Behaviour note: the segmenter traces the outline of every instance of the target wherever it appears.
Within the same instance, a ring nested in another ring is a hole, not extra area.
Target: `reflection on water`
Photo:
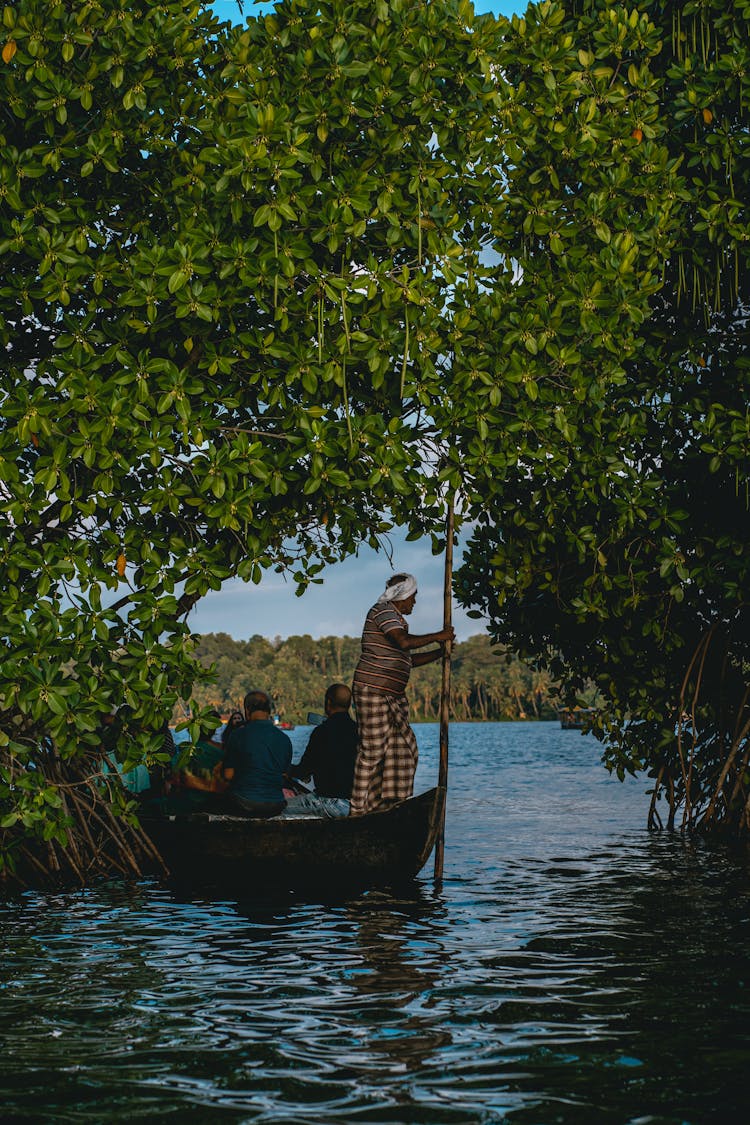
[[[597,764],[597,745],[554,724],[461,726],[453,731],[446,881],[438,893],[426,874],[405,889],[350,893],[333,887],[309,897],[282,888],[261,895],[240,887],[234,899],[211,901],[147,883],[132,888],[113,883],[90,892],[25,898],[0,907],[0,1028],[0,1099],[4,1121],[105,1122],[163,1117],[180,1122],[356,1122],[485,1124],[745,1122],[750,1106],[746,1078],[750,1056],[750,886],[746,862],[729,854],[645,834],[644,782],[616,783]],[[421,728],[420,788],[434,777],[437,739],[435,728]]]
[[[377,1026],[369,1032],[369,1041],[376,1066],[386,1073],[403,1074],[416,1070],[453,1042],[447,1027],[433,1026],[430,1002],[447,968],[448,943],[441,939],[441,923],[445,917],[443,902],[421,895],[416,887],[413,899],[395,902],[385,894],[375,895],[373,901],[352,904],[348,912],[354,924],[354,935],[359,962],[350,975],[350,981],[359,999],[357,1004],[377,1015]]]

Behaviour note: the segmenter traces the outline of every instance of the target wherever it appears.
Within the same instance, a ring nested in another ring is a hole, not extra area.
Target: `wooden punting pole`
[[[451,654],[452,644],[448,640],[443,649],[440,711],[439,764],[438,785],[447,791],[448,777],[449,721],[451,665]],[[450,497],[446,519],[446,542],[444,576],[444,604],[443,627],[448,628],[452,623],[452,584],[454,521],[454,498]],[[435,847],[434,878],[436,882],[442,881],[443,873],[445,842],[445,801]]]

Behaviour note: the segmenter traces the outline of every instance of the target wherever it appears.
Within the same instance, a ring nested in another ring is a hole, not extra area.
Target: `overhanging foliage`
[[[493,451],[504,467],[474,507],[480,525],[459,582],[465,604],[480,605],[492,616],[492,632],[527,656],[547,661],[573,694],[585,676],[592,678],[611,701],[600,733],[607,738],[606,762],[619,773],[648,769],[668,803],[665,822],[686,828],[722,826],[736,833],[750,829],[749,723],[750,625],[747,612],[750,444],[748,326],[750,262],[750,160],[746,82],[750,10],[744,3],[670,3],[654,0],[629,11],[597,2],[536,8],[505,37],[509,74],[537,125],[515,173],[531,211],[548,209],[556,222],[578,205],[557,248],[542,226],[518,253],[531,293],[518,289],[518,314],[535,349],[541,411],[525,403],[496,420]],[[635,169],[664,175],[643,194],[643,212],[634,214],[634,232],[653,214],[663,265],[654,260],[652,288],[627,301],[638,321],[629,344],[622,336],[608,366],[584,350],[629,313],[617,294],[617,272],[604,279],[594,233],[608,246],[614,241],[611,221],[592,212],[602,199],[617,212],[633,201]],[[566,278],[579,289],[568,308],[580,318],[581,331],[567,373],[556,376],[556,310],[566,303]],[[601,158],[590,135],[592,127],[611,152],[609,191],[591,193]],[[584,148],[592,154],[592,171],[571,159]],[[519,432],[518,460],[508,450],[512,431]],[[567,98],[574,104],[562,118],[557,106]]]
[[[608,761],[617,770],[651,768],[689,825],[720,820],[736,828],[748,824],[747,567],[747,122],[744,90],[749,9],[741,3],[543,3],[510,22],[475,17],[467,0],[284,1],[271,14],[232,28],[190,0],[22,3],[4,8],[0,76],[0,330],[3,346],[0,452],[4,639],[0,704],[0,831],[6,864],[22,854],[87,875],[142,846],[119,789],[101,772],[102,715],[124,701],[132,710],[116,752],[125,767],[160,751],[160,727],[200,673],[185,616],[196,600],[234,574],[258,582],[269,566],[290,569],[302,590],[323,564],[377,538],[389,519],[439,542],[445,495],[456,491],[478,527],[458,584],[462,600],[489,613],[496,636],[538,661],[554,648],[556,675],[593,679],[610,696]]]
[[[0,443],[4,642],[0,704],[0,796],[6,857],[30,832],[55,849],[82,828],[60,796],[67,773],[74,788],[100,776],[101,717],[123,701],[131,708],[130,739],[116,749],[126,768],[160,745],[159,729],[199,673],[184,616],[196,599],[234,575],[258,581],[269,566],[292,568],[302,588],[324,561],[345,555],[384,528],[383,511],[420,533],[440,527],[439,481],[421,468],[437,437],[428,409],[444,383],[448,290],[472,267],[478,242],[469,218],[479,196],[475,169],[488,165],[489,111],[496,97],[487,50],[466,3],[287,3],[239,28],[222,25],[197,3],[112,0],[79,4],[24,0],[3,15],[0,235],[3,363]]]

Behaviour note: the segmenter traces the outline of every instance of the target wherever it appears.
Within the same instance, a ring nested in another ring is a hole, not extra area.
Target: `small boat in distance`
[[[558,709],[558,716],[560,720],[561,728],[565,730],[582,730],[589,725],[589,720],[596,712],[596,708],[583,708],[578,706],[571,708],[562,708]]]
[[[295,724],[287,720],[282,719],[277,713],[273,717],[273,722],[276,727],[283,730],[295,730]]]
[[[143,815],[140,821],[175,878],[229,882],[239,892],[270,881],[283,885],[363,881],[372,882],[412,878],[423,868],[435,844],[445,802],[445,789],[438,787],[384,810],[355,817],[332,818],[306,817],[260,819],[205,812],[183,815],[157,816]]]

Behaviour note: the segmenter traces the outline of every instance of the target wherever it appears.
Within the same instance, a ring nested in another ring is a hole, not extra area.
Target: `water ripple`
[[[750,1057],[750,886],[746,862],[727,854],[645,834],[643,784],[617,785],[600,769],[596,746],[550,724],[458,728],[449,812],[447,879],[438,893],[426,877],[405,889],[310,898],[288,891],[219,901],[191,896],[149,882],[46,897],[31,894],[0,906],[0,1022],[3,1038],[0,1095],[5,1121],[102,1122],[169,1117],[178,1122],[360,1122],[438,1125],[637,1123],[665,1124],[745,1121],[750,1110],[745,1078]],[[435,731],[421,730],[421,776],[426,785],[435,761]],[[497,789],[487,793],[486,761],[497,763]]]

